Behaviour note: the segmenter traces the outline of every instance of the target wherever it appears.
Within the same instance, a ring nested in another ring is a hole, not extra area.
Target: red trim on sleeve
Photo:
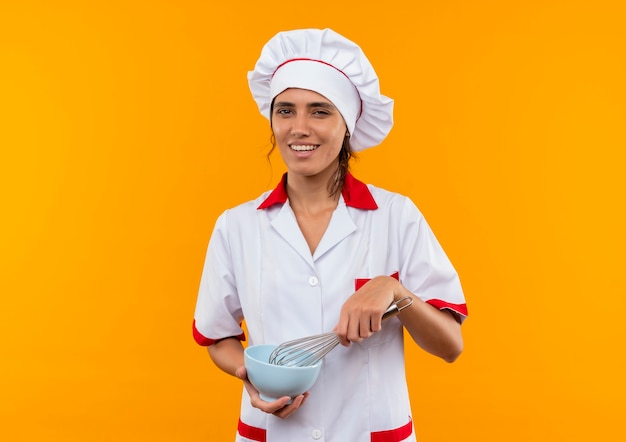
[[[455,312],[465,317],[469,316],[468,315],[468,310],[466,304],[455,304],[451,303],[438,299],[433,299],[426,301],[428,304],[432,305],[440,310],[447,309],[453,310]]]
[[[208,338],[203,335],[197,330],[196,325],[195,319],[192,326],[193,336],[196,343],[202,346],[210,346],[225,338],[214,339]],[[240,336],[232,336],[242,341],[246,340],[244,332]]]
[[[346,176],[342,193],[343,198],[346,205],[352,207],[365,210],[376,210],[378,207],[367,185],[356,179],[349,173]],[[286,172],[277,186],[256,209],[265,209],[277,204],[283,204],[287,201],[288,197],[286,190],[287,174]]]
[[[238,426],[238,431],[239,435],[248,439],[259,442],[266,442],[266,430],[261,428],[250,426],[246,424],[239,419]]]
[[[371,442],[399,442],[404,440],[412,434],[413,430],[412,424],[412,420],[413,419],[409,418],[409,422],[401,427],[395,429],[375,432],[371,432]]]

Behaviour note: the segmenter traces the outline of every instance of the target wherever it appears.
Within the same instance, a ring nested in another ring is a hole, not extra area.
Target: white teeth
[[[290,145],[290,148],[295,151],[311,151],[315,150],[318,146],[314,145]]]

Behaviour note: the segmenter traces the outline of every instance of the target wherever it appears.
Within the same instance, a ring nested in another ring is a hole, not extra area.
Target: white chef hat
[[[288,88],[300,88],[314,91],[324,96],[335,105],[345,120],[350,136],[350,142],[353,149],[358,151],[377,145],[387,136],[393,124],[393,100],[380,94],[378,78],[371,64],[359,46],[330,29],[303,29],[278,33],[266,43],[253,70],[248,73],[249,87],[262,115],[269,120],[271,103],[276,96]]]

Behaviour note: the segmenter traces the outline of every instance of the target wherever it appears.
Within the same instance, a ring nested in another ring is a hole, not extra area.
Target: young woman
[[[359,46],[331,30],[304,29],[279,33],[266,44],[256,65],[248,77],[251,90],[262,114],[269,119],[276,146],[288,170],[274,190],[225,212],[218,218],[210,241],[198,297],[193,330],[196,342],[207,347],[214,364],[244,382],[237,441],[295,442],[314,439],[329,442],[377,442],[415,441],[404,367],[404,328],[419,347],[451,363],[464,348],[460,325],[468,313],[458,276],[417,207],[405,196],[362,183],[350,174],[348,166],[352,153],[381,143],[392,127],[393,101],[380,94],[378,78]],[[298,397],[265,402],[247,379],[243,358],[243,320],[248,328],[248,344],[278,343],[335,329],[342,345],[325,357],[321,374],[311,390]],[[409,296],[415,301],[400,314],[381,323],[382,314],[393,301]]]

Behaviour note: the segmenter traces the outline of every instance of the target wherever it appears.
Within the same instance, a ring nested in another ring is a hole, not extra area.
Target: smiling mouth
[[[320,145],[289,145],[290,148],[295,151],[300,152],[304,152],[316,150],[319,146]]]

